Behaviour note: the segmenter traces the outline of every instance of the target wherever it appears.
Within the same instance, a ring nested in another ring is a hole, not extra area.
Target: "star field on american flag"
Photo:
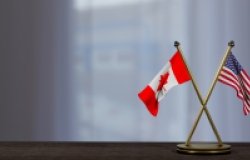
[[[239,75],[243,68],[242,67],[237,60],[233,54],[230,54],[225,64],[225,68],[226,66],[228,68],[234,72],[234,74]]]

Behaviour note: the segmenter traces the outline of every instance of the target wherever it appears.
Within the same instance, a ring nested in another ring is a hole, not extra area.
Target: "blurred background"
[[[204,97],[207,93],[221,59],[225,51],[229,40],[234,40],[236,45],[232,51],[246,71],[250,74],[250,16],[250,1],[246,0],[188,0],[65,0],[0,0],[0,141],[182,141],[186,139],[199,110],[200,105],[191,83],[186,83],[171,90],[161,102],[158,117],[152,117],[137,96],[138,92],[146,86],[169,59],[176,50],[173,45],[175,40],[180,41],[184,54]],[[208,107],[223,141],[250,141],[250,121],[249,116],[243,116],[242,103],[236,96],[236,92],[231,88],[222,84],[218,83],[208,104]],[[192,140],[201,141],[216,141],[215,137],[204,113]]]

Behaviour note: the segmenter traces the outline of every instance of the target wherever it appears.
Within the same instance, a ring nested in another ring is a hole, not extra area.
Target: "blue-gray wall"
[[[250,73],[249,54],[250,32],[250,1],[246,0],[190,0],[146,0],[110,5],[98,6],[97,1],[87,0],[83,1],[84,7],[76,7],[76,0],[0,0],[0,140],[43,140],[110,141],[114,140],[123,141],[185,141],[199,110],[199,102],[190,82],[172,89],[162,101],[160,105],[159,115],[156,119],[152,117],[137,97],[137,93],[152,79],[174,52],[173,42],[177,40],[181,42],[184,54],[204,97],[206,94],[229,40],[234,40],[236,44],[233,52],[247,72]],[[233,89],[218,83],[207,106],[224,141],[250,141],[250,118],[243,115],[241,102]],[[194,140],[216,140],[204,114],[194,136]]]

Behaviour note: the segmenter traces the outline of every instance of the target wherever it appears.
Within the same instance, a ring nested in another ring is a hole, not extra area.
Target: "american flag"
[[[250,78],[232,53],[230,53],[220,73],[219,78],[218,80],[223,83],[232,87],[236,90],[237,94],[237,97],[241,99],[243,103],[243,111],[246,116],[250,111]]]

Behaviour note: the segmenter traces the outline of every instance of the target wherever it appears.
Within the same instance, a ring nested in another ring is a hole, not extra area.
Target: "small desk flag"
[[[246,116],[250,111],[250,79],[248,75],[244,69],[242,67],[233,54],[231,53],[228,57],[220,73],[219,78],[218,80],[223,83],[232,87],[236,90],[237,94],[237,97],[242,100],[243,104],[243,111]]]
[[[171,58],[167,63],[154,78],[138,95],[139,97],[146,106],[149,111],[153,116],[157,116],[158,110],[158,103],[161,101],[164,96],[171,88],[175,86],[191,80],[191,77],[189,73],[186,65],[181,54],[178,50]]]

